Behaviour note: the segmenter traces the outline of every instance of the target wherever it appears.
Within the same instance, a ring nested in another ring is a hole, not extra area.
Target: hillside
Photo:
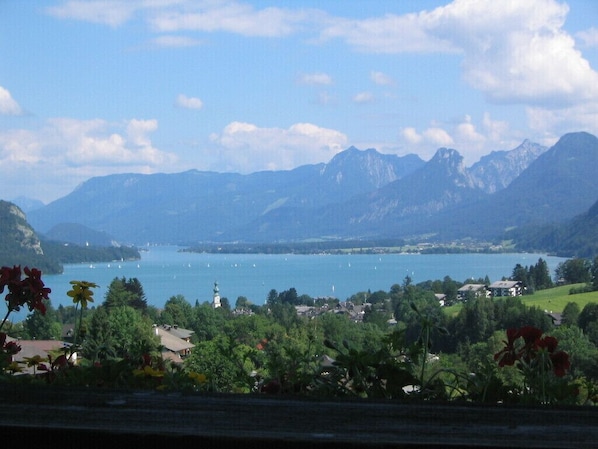
[[[71,244],[59,241],[44,240],[40,238],[27,221],[26,216],[20,208],[12,203],[0,200],[0,266],[10,266],[17,265],[35,267],[47,274],[56,274],[62,272],[62,263],[99,262],[126,259],[139,259],[140,255],[137,249],[119,246],[90,246]]]
[[[545,251],[566,257],[583,257],[592,258],[598,255],[598,200],[587,211],[563,223],[553,223],[541,226],[527,226],[507,232],[504,238],[513,240],[518,248],[532,252],[540,248]]]
[[[19,207],[12,203],[0,200],[0,266],[10,266],[17,265],[35,267],[46,273],[57,273],[63,269],[58,262],[47,257],[44,253],[39,237],[27,221],[24,213]]]

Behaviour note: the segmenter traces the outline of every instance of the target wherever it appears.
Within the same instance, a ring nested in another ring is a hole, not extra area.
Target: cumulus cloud
[[[576,33],[576,37],[580,39],[586,47],[598,47],[598,28],[591,27],[593,28]]]
[[[370,78],[375,84],[382,85],[394,85],[395,83],[393,79],[389,76],[381,72],[376,71],[372,71],[370,74]]]
[[[332,85],[332,80],[331,76],[325,73],[311,73],[309,74],[304,74],[299,77],[299,81],[301,84],[312,85]]]
[[[13,99],[11,93],[6,89],[0,86],[0,115],[18,115],[22,114],[22,110],[18,103]]]
[[[360,104],[369,103],[373,102],[374,101],[374,97],[372,93],[370,92],[361,92],[353,96],[353,102]]]
[[[286,9],[277,7],[256,8],[248,3],[232,0],[105,0],[68,0],[59,5],[45,8],[46,13],[58,18],[84,21],[118,27],[136,17],[141,17],[153,31],[161,33],[174,33],[182,31],[214,32],[223,31],[247,36],[266,37],[286,36],[296,31],[315,16],[322,14],[315,11]],[[190,43],[188,40],[172,40],[172,38],[161,38],[158,42],[163,44],[182,43]]]
[[[526,112],[528,119],[530,128],[535,131],[538,135],[543,136],[550,144],[557,140],[557,138],[568,132],[577,131],[586,131],[594,134],[598,134],[598,105],[594,103],[583,103],[572,107],[556,109],[549,109],[537,107],[527,107]]]
[[[191,109],[198,110],[202,108],[203,104],[202,100],[196,97],[188,97],[180,93],[177,97],[175,102],[176,106],[187,109]]]
[[[93,0],[89,1],[77,0],[69,0],[57,6],[46,7],[46,12],[55,17],[63,19],[70,19],[102,24],[108,25],[114,27],[119,26],[131,19],[137,9],[141,7],[140,3],[133,0],[125,2],[117,0]]]
[[[425,13],[401,15],[388,14],[381,18],[355,19],[335,18],[328,21],[329,25],[321,31],[320,36],[323,41],[335,38],[342,39],[357,50],[362,52],[385,53],[424,52],[455,52],[459,50],[448,40],[436,37],[426,30],[426,17]]]
[[[268,7],[261,9],[256,9],[251,5],[234,1],[221,1],[217,2],[184,2],[180,5],[174,5],[166,10],[159,11],[152,15],[149,21],[154,29],[163,32],[169,32],[187,30],[210,32],[217,31],[225,31],[248,36],[273,37],[278,36],[285,36],[291,34],[296,28],[309,14],[305,11],[296,11],[273,7]]]
[[[202,41],[186,36],[166,35],[162,35],[152,39],[151,43],[157,47],[171,48],[184,47],[191,47],[201,45]]]
[[[159,150],[153,146],[149,135],[157,129],[157,121],[134,119],[118,123],[110,123],[100,119],[90,120],[79,120],[67,118],[49,119],[37,129],[16,129],[0,132],[0,175],[6,184],[16,188],[22,188],[12,196],[29,193],[32,197],[48,196],[41,200],[49,200],[68,193],[79,183],[91,177],[123,172],[151,173],[164,170],[177,162],[177,157],[173,154]]]
[[[569,6],[552,0],[532,0],[524,2],[497,2],[493,0],[455,0],[445,6],[415,14],[396,15],[388,14],[383,17],[360,20],[335,19],[322,33],[323,38],[340,38],[359,51],[383,53],[422,52],[450,52],[459,54],[462,59],[463,78],[472,86],[485,93],[490,101],[501,103],[523,103],[552,108],[569,106],[580,101],[596,101],[598,97],[598,75],[575,47],[575,41],[563,28]],[[579,34],[589,44],[596,42],[594,29]]]
[[[216,150],[220,155],[220,170],[235,171],[246,173],[262,170],[278,170],[295,168],[300,165],[327,162],[337,153],[346,148],[348,140],[344,134],[336,130],[324,128],[308,123],[297,123],[286,129],[280,128],[260,128],[254,124],[242,122],[232,122],[223,129],[221,133],[212,135],[210,140],[218,146]]]
[[[483,156],[494,150],[512,150],[521,143],[523,139],[516,136],[506,122],[492,119],[489,113],[484,113],[478,125],[469,115],[450,123],[434,123],[424,130],[420,131],[412,127],[402,128],[399,133],[399,143],[403,149],[400,153],[416,153],[426,160],[431,158],[440,147],[448,147],[456,149],[464,158],[464,162],[468,165],[475,163]]]

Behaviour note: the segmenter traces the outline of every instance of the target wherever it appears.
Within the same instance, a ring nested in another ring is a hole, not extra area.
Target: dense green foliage
[[[51,241],[42,241],[44,252],[47,257],[62,264],[79,263],[111,262],[117,260],[137,260],[141,258],[139,252],[135,247],[119,246],[102,247],[94,246],[79,246],[71,244],[67,244]]]

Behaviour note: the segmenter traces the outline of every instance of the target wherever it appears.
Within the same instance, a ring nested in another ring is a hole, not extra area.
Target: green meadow
[[[531,295],[522,296],[523,303],[529,306],[534,306],[546,311],[557,312],[562,312],[567,303],[574,302],[578,304],[581,311],[586,304],[593,302],[598,303],[598,291],[594,291],[586,293],[570,294],[570,290],[576,288],[581,288],[585,284],[572,284],[538,291]]]
[[[584,284],[572,284],[538,291],[531,295],[526,295],[521,297],[522,301],[525,305],[539,308],[539,309],[557,313],[562,312],[566,305],[570,302],[574,302],[578,304],[581,311],[586,304],[593,302],[598,304],[598,291],[576,294],[570,294],[571,289],[579,288],[584,286]],[[451,315],[457,314],[463,305],[457,303],[456,305],[445,308],[445,312]]]

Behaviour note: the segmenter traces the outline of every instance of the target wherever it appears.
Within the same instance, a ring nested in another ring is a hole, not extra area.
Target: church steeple
[[[221,307],[220,297],[219,292],[218,283],[214,281],[213,298],[212,306],[213,308],[217,308]]]

